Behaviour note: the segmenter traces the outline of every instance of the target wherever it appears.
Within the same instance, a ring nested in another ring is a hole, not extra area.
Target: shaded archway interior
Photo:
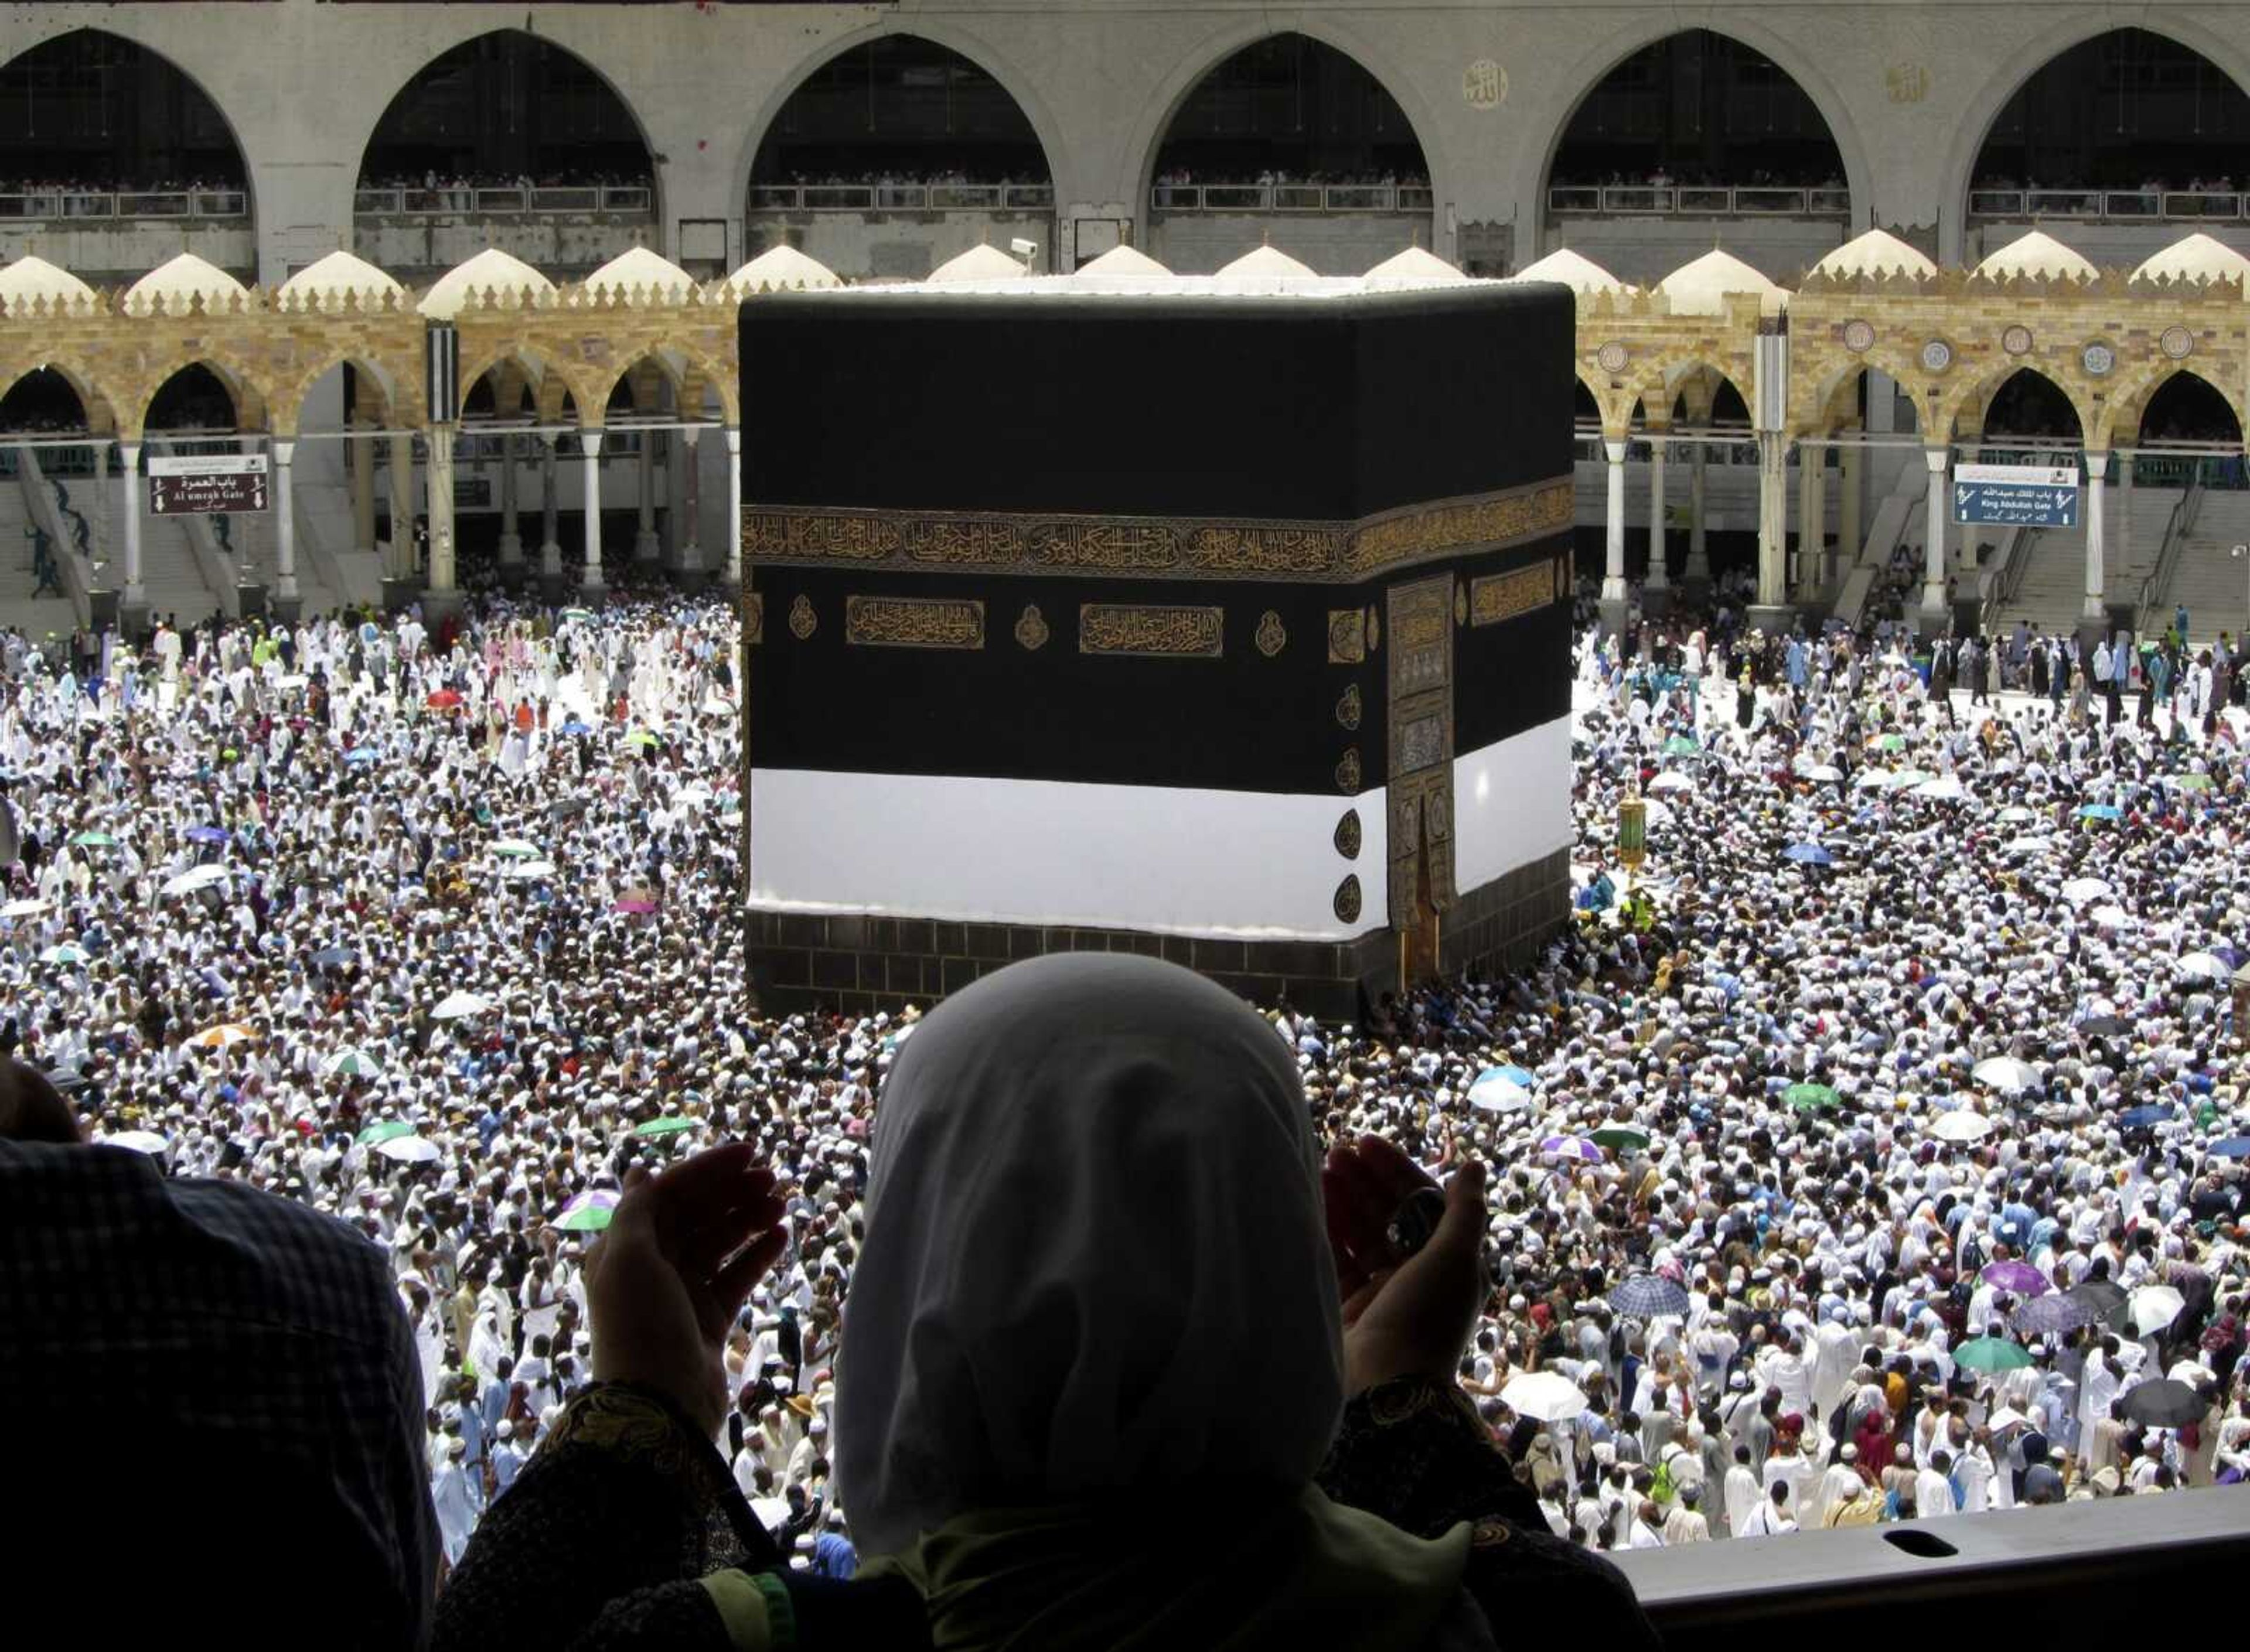
[[[2202,55],[2160,34],[2128,27],[2100,35],[2057,55],[2031,77],[2004,106],[1984,140],[1973,173],[1977,188],[2229,190],[2241,183],[2246,169],[2244,146],[2250,141],[2250,95]]]
[[[2137,427],[2138,440],[2143,444],[2221,444],[2239,450],[2243,441],[2242,425],[2224,396],[2210,382],[2191,372],[2183,371],[2170,377],[2149,395]]]
[[[86,431],[91,424],[88,410],[77,389],[63,374],[49,367],[24,375],[0,395],[0,431],[47,435]]]
[[[98,30],[77,30],[34,47],[0,66],[0,190],[60,187],[137,191],[244,189],[247,171],[232,132],[215,103],[173,64],[131,40]]]
[[[1158,184],[1238,184],[1283,182],[1426,184],[1429,171],[1422,145],[1397,100],[1370,72],[1343,52],[1300,33],[1281,33],[1256,41],[1216,65],[1184,100],[1164,132],[1156,160],[1155,178]]]
[[[386,108],[362,157],[362,188],[649,185],[653,178],[652,160],[638,121],[617,93],[584,59],[557,45],[517,30],[480,36],[444,53],[414,77]]]
[[[1793,78],[1763,55],[1730,37],[1696,28],[1656,40],[1620,62],[1587,94],[1563,130],[1549,170],[1550,184],[1844,186],[1843,162],[1826,120]]]
[[[2082,438],[2082,422],[2068,395],[2052,380],[2033,369],[2025,368],[2013,373],[1996,389],[1985,407],[1981,432],[1986,443],[2016,437],[2075,444]]]
[[[790,96],[761,141],[752,169],[752,185],[927,183],[1044,183],[1051,180],[1050,164],[1028,117],[1011,93],[984,68],[959,53],[920,37],[899,33],[867,41],[824,63]]]
[[[240,427],[234,394],[216,371],[199,361],[182,367],[157,389],[141,423],[148,432],[223,433],[236,431]]]

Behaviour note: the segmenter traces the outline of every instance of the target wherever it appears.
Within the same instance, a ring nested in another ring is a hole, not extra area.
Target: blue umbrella
[[[1639,1275],[1625,1279],[1612,1291],[1609,1299],[1612,1306],[1621,1313],[1644,1318],[1671,1315],[1685,1315],[1690,1304],[1689,1294],[1683,1286],[1670,1279],[1653,1275]]]
[[[594,733],[592,727],[580,719],[571,719],[562,725],[560,733],[569,735],[585,735]]]
[[[2250,1159],[2250,1136],[2236,1136],[2213,1144],[2206,1150],[2212,1157]]]
[[[2088,804],[2081,808],[2078,814],[2081,818],[2115,821],[2122,818],[2122,810],[2115,805],[2104,804]]]
[[[379,753],[376,747],[364,746],[352,749],[346,754],[346,761],[355,764],[370,763],[377,760]]]
[[[1832,857],[1828,850],[1819,844],[1807,842],[1791,845],[1784,852],[1784,858],[1799,864],[1826,865],[1832,864]]]
[[[2174,1115],[2171,1106],[2153,1104],[2134,1107],[2119,1115],[2119,1124],[2125,1128],[2136,1128],[2149,1126],[2169,1119]]]
[[[189,829],[183,834],[188,841],[207,843],[224,843],[229,840],[229,833],[222,828],[207,825],[198,825]]]
[[[1496,1075],[1508,1082],[1527,1089],[1536,1088],[1536,1077],[1531,1071],[1519,1065],[1504,1064],[1480,1071],[1477,1077],[1480,1081]]]

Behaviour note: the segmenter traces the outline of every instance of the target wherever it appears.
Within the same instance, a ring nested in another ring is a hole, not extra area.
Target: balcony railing
[[[1849,189],[1839,187],[1711,186],[1706,185],[1554,185],[1549,190],[1549,211],[1555,215],[1848,217],[1850,211]]]
[[[2234,192],[2051,189],[1974,189],[1969,195],[1969,216],[1977,219],[2067,218],[2091,221],[2238,221],[2245,217],[2249,196]]]
[[[1151,189],[1150,206],[1158,211],[1232,213],[1295,212],[1308,213],[1427,212],[1433,207],[1434,193],[1428,186],[1278,184],[1156,185]]]
[[[865,213],[964,210],[1051,210],[1054,203],[1052,184],[857,184],[752,185],[749,203],[750,211],[847,211]]]
[[[199,190],[119,192],[46,190],[0,196],[0,220],[233,219],[248,216],[247,194],[238,190]]]
[[[354,211],[356,217],[491,217],[598,212],[624,215],[647,215],[652,210],[652,190],[646,186],[585,186],[408,189],[362,189],[355,191]]]

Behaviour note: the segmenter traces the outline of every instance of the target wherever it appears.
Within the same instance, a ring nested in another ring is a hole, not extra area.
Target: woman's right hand
[[[1445,1211],[1430,1241],[1411,1258],[1398,1255],[1388,1234],[1393,1216],[1414,1192],[1437,1184],[1395,1146],[1378,1137],[1367,1135],[1332,1148],[1322,1173],[1329,1234],[1342,1295],[1346,1391],[1351,1395],[1397,1377],[1417,1376],[1446,1383],[1453,1380],[1486,1292],[1480,1249],[1486,1224],[1483,1166],[1470,1160],[1445,1188]]]

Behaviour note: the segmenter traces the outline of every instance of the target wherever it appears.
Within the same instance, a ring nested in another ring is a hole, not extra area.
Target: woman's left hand
[[[611,1222],[588,1257],[586,1274],[591,1324],[593,1372],[597,1380],[647,1385],[678,1405],[711,1438],[715,1438],[728,1408],[723,1362],[726,1335],[751,1290],[780,1256],[788,1240],[772,1171],[757,1163],[755,1147],[736,1144],[706,1151],[655,1176],[638,1166],[630,1172]]]

